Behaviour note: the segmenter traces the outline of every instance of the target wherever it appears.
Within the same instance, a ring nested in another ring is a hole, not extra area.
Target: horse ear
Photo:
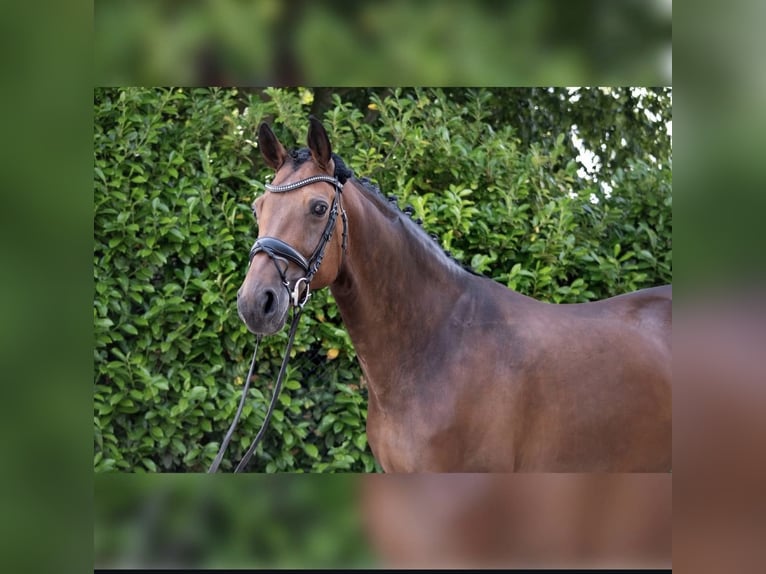
[[[258,134],[258,142],[261,153],[267,164],[276,171],[282,166],[287,156],[287,152],[269,126],[264,122],[259,125]]]
[[[328,135],[321,122],[312,115],[309,118],[309,128],[307,142],[312,156],[314,160],[322,169],[326,169],[331,158],[332,150]]]

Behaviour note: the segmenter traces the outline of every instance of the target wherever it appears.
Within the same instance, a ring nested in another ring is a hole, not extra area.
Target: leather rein
[[[264,184],[267,191],[274,193],[284,193],[319,182],[326,182],[334,187],[335,192],[325,228],[314,251],[308,259],[287,243],[275,237],[264,236],[257,239],[250,250],[249,258],[251,263],[255,255],[261,252],[266,253],[275,265],[283,285],[287,289],[292,309],[292,319],[287,344],[272,398],[262,425],[253,441],[234,471],[237,474],[245,469],[266,430],[281,389],[299,320],[304,307],[310,296],[310,283],[317,272],[324,257],[326,248],[333,234],[339,212],[343,221],[342,252],[345,253],[347,242],[347,216],[341,205],[342,184],[337,178],[325,175],[316,175],[296,182],[280,185]],[[209,468],[207,473],[215,473],[219,467],[242,412],[253,373],[259,344],[261,339],[260,334],[256,339],[255,349],[235,418],[225,436],[218,453]],[[292,288],[285,274],[290,261],[303,270],[304,275],[295,281]]]

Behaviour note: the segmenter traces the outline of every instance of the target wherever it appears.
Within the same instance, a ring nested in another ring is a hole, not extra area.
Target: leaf
[[[205,292],[202,297],[202,301],[203,305],[208,305],[217,299],[217,294],[216,294],[212,292]]]
[[[199,456],[200,452],[200,448],[193,448],[183,457],[183,461],[186,465],[190,463]]]
[[[161,379],[155,379],[154,381],[154,385],[157,389],[165,391],[169,390],[169,384],[167,380],[163,379],[159,378]]]
[[[360,426],[361,422],[359,418],[354,417],[348,414],[344,414],[340,416],[340,420],[350,427],[356,427]]]
[[[114,325],[113,321],[109,318],[107,317],[103,317],[105,318],[96,319],[94,322],[95,327],[106,329]]]
[[[179,229],[175,228],[172,228],[167,232],[171,235],[180,241],[185,241],[185,238],[186,239],[184,235]]]
[[[641,249],[638,253],[641,257],[649,261],[654,262],[655,258],[649,251],[645,249]]]
[[[187,451],[185,444],[180,440],[177,438],[173,438],[171,441],[172,448],[177,452],[182,455],[186,453]]]
[[[305,444],[303,448],[305,453],[312,458],[317,459],[319,455],[319,454],[318,450],[316,446],[312,444]]]
[[[138,330],[137,329],[134,325],[130,324],[125,324],[121,326],[121,329],[127,333],[132,335],[136,335],[138,334]]]
[[[188,394],[189,400],[198,401],[204,399],[207,395],[207,388],[203,386],[193,386]]]
[[[323,417],[317,429],[320,434],[324,434],[335,422],[337,418],[335,414],[329,413]]]

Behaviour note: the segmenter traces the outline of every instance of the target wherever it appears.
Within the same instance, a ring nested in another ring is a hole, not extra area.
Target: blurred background
[[[234,0],[185,1],[95,0],[96,85],[524,85],[668,85],[671,80],[671,0],[582,0],[574,2],[527,0],[473,2],[430,0],[413,3],[402,0],[321,2],[267,0],[245,3]]]
[[[594,568],[670,568],[672,516],[670,475],[470,475],[375,475],[361,476],[251,475],[235,477],[123,475],[96,476],[94,538],[96,568],[390,568],[548,568],[571,567]]]

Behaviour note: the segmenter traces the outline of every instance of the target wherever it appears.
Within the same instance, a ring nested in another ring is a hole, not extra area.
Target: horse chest
[[[391,417],[371,405],[368,409],[367,434],[369,443],[375,457],[385,472],[417,472],[422,470],[427,458],[422,455],[428,450],[429,437],[422,427],[411,420],[406,413],[399,413]]]
[[[374,385],[370,385],[367,425],[368,441],[377,461],[386,472],[433,472],[456,471],[470,465],[470,432],[467,432],[464,405],[457,394],[446,391],[422,394],[415,393],[393,397],[375,392]]]

